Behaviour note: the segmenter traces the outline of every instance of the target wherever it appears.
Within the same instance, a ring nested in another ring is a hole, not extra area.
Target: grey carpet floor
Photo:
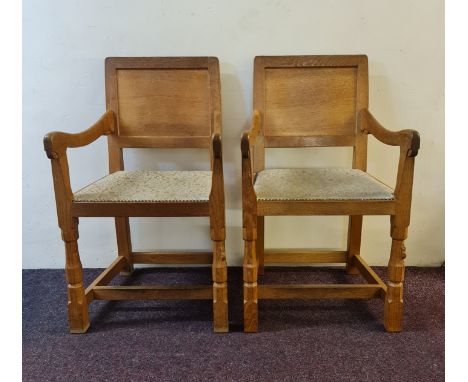
[[[260,331],[256,334],[242,334],[242,274],[240,268],[229,268],[230,334],[216,334],[212,332],[210,301],[157,301],[93,302],[90,307],[91,326],[87,334],[72,335],[67,332],[66,303],[66,287],[63,270],[23,270],[23,381],[353,381],[444,381],[444,270],[439,268],[408,268],[406,273],[404,332],[395,334],[386,333],[382,327],[383,305],[380,300],[360,301],[354,300],[260,301]],[[260,283],[359,282],[358,276],[347,276],[339,269],[313,269],[269,268]],[[145,269],[134,272],[132,283],[208,283],[210,275],[209,269]],[[102,270],[88,269],[84,273],[88,283]],[[115,283],[126,283],[125,277],[118,277]],[[377,274],[384,275],[384,268],[376,267]]]

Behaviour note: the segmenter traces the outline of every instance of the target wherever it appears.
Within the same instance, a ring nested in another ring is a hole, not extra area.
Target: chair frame
[[[106,59],[106,112],[97,122],[85,131],[75,134],[52,132],[44,136],[44,148],[51,161],[58,219],[66,254],[66,277],[68,284],[68,318],[70,333],[85,333],[89,327],[88,306],[94,300],[200,299],[213,301],[214,332],[228,332],[227,267],[225,251],[225,212],[221,133],[220,79],[218,58],[212,57],[115,57]],[[210,150],[212,177],[212,185],[208,202],[140,202],[130,203],[74,202],[70,181],[66,149],[86,146],[104,135],[108,137],[109,173],[125,169],[122,148],[205,148]],[[119,131],[119,117],[116,74],[118,69],[202,69],[208,71],[210,94],[211,136],[156,137],[150,136],[120,136]],[[136,252],[132,250],[129,217],[172,217],[177,216],[209,216],[212,252]],[[91,217],[115,217],[118,257],[85,289],[83,283],[83,271],[78,249],[78,218]],[[213,285],[168,286],[164,285],[132,286],[107,286],[118,273],[131,275],[135,264],[211,264]]]
[[[244,259],[243,266],[244,294],[244,332],[254,332],[258,331],[258,299],[358,299],[381,298],[384,302],[384,326],[388,332],[399,332],[402,328],[404,261],[406,254],[405,244],[410,218],[414,163],[420,144],[419,133],[414,130],[388,131],[368,112],[368,61],[366,55],[341,55],[337,56],[260,56],[255,58],[254,69],[254,110],[250,130],[243,132],[241,139]],[[367,170],[367,147],[368,133],[384,144],[400,147],[400,152],[394,200],[357,201],[353,200],[272,201],[258,200],[254,188],[256,174],[265,168],[265,148],[280,147],[310,147],[353,146],[353,169]],[[356,117],[355,135],[332,135],[272,136],[265,133],[264,125],[265,105],[265,69],[270,68],[357,68]],[[264,217],[275,215],[349,215],[348,245],[346,251],[283,250],[264,250]],[[348,274],[361,274],[368,284],[267,285],[257,285],[258,274],[263,274],[265,264],[278,264],[283,263],[305,264],[318,263],[344,263]],[[388,269],[388,284],[384,283],[360,255],[362,224],[363,215],[390,215],[392,244]]]

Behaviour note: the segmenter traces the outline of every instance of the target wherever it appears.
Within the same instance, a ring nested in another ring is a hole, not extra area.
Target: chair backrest
[[[213,131],[213,112],[220,112],[220,80],[218,59],[214,57],[111,57],[106,59],[106,99],[107,109],[113,110],[117,117],[117,130],[109,137],[110,172],[123,169],[122,148],[209,148]]]
[[[357,129],[357,116],[360,109],[368,107],[368,80],[367,55],[333,55],[331,56],[259,56],[255,58],[254,71],[254,109],[260,112],[262,119],[262,131],[265,147],[311,147],[354,146],[354,167],[365,169],[367,152],[367,135]]]

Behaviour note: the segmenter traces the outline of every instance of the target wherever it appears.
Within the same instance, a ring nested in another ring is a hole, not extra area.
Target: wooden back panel
[[[107,108],[113,110],[117,117],[117,129],[109,138],[110,172],[123,169],[122,148],[209,148],[213,131],[213,114],[220,111],[220,80],[218,59],[214,57],[111,57],[106,59],[106,100]]]
[[[355,146],[355,161],[361,162],[356,166],[363,167],[362,159],[356,158],[356,151],[365,151],[366,138],[357,128],[357,114],[360,109],[368,107],[368,84],[367,57],[363,55],[348,55],[344,56],[259,56],[255,58],[254,71],[254,109],[259,111],[262,116],[262,131],[265,147]]]
[[[189,69],[174,70],[170,69],[144,69],[140,70],[117,70],[117,90],[119,117],[119,135],[124,136],[155,136],[159,137],[206,136],[210,136],[210,109],[209,76],[207,70]]]

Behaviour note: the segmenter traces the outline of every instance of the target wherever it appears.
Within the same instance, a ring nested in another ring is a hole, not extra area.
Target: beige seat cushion
[[[394,197],[392,189],[361,170],[336,168],[300,168],[295,169],[268,169],[258,172],[254,186],[255,191],[259,200],[392,200]]]
[[[212,171],[119,171],[109,175],[74,193],[74,202],[187,202],[191,201],[200,202],[208,202],[211,188]]]

